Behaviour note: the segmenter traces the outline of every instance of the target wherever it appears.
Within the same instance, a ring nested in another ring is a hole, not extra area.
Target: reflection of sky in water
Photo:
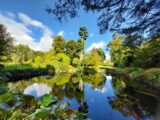
[[[49,86],[43,83],[38,83],[40,84],[37,83],[35,83],[31,85],[26,88],[25,89],[23,93],[25,95],[30,95],[35,97],[36,98],[40,97],[46,94],[49,94],[52,90]]]
[[[120,112],[113,110],[109,103],[108,104],[107,97],[113,97],[115,96],[115,92],[112,86],[112,77],[110,76],[106,76],[106,81],[103,88],[95,88],[93,89],[91,84],[83,84],[85,85],[84,90],[85,95],[84,97],[84,101],[87,102],[88,108],[89,106],[88,110],[89,112],[88,117],[92,119],[93,120],[135,120],[132,118],[130,118],[126,116],[123,116]],[[69,99],[65,97],[64,100],[64,101],[68,101],[73,108],[78,108],[80,106],[75,99]]]
[[[88,113],[89,111],[88,117],[92,119],[93,120],[134,120],[136,119],[132,117],[134,116],[125,115],[119,111],[113,108],[112,107],[108,100],[110,99],[114,99],[118,96],[116,96],[114,86],[113,88],[112,83],[114,79],[112,81],[112,76],[106,76],[105,84],[103,81],[101,85],[99,85],[91,84],[83,82],[76,83],[76,84],[67,84],[63,86],[60,86],[59,91],[53,89],[53,93],[56,95],[61,97],[59,101],[60,102],[69,102],[72,109],[73,108],[77,109],[80,107],[84,106],[84,103],[86,103],[88,107]],[[27,95],[31,95],[37,98],[42,96],[46,94],[49,94],[52,90],[50,87],[43,83],[35,83],[30,86],[29,86],[24,90],[24,94]],[[80,87],[81,86],[83,86],[85,88],[81,91],[79,87]],[[73,97],[68,97],[67,98],[68,94],[72,96],[73,94]],[[146,119],[142,119],[145,120],[150,120],[150,118]],[[71,94],[69,93],[67,92],[71,92]],[[60,95],[64,95],[63,97]],[[56,94],[58,93],[59,95]]]
[[[120,113],[115,111],[116,110],[113,110],[109,103],[107,101],[107,97],[113,97],[115,96],[115,92],[112,86],[112,77],[110,76],[106,76],[106,81],[104,87],[101,89],[94,89],[94,90],[90,87],[86,87],[85,91],[86,95],[85,98],[85,102],[86,100],[89,107],[89,110],[88,108],[90,115],[89,113],[89,118],[92,118],[94,120],[124,120],[122,119],[132,120],[131,118],[125,117]]]

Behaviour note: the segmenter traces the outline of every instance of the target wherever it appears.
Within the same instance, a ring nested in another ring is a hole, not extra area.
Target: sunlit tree
[[[59,53],[64,53],[65,51],[65,39],[61,36],[57,35],[59,36],[54,37],[53,44],[53,48],[56,54]]]
[[[29,63],[29,60],[32,64],[34,62],[35,54],[34,56],[34,51],[30,49],[27,45],[20,45],[22,44],[15,46],[14,49],[14,53],[12,55],[12,59],[14,63],[19,64],[23,64],[27,62],[28,61]]]
[[[69,40],[66,44],[66,53],[71,59],[71,63],[72,65],[73,58],[76,57],[77,51],[77,46],[76,48],[77,44],[74,40]]]

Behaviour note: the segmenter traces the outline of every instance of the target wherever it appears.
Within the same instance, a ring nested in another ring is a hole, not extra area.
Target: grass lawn
[[[6,64],[5,66],[5,70],[8,71],[21,70],[29,70],[38,69],[38,68],[27,65],[13,64]]]

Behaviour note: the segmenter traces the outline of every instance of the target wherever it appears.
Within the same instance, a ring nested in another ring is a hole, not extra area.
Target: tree
[[[95,66],[102,65],[103,59],[103,58],[99,53],[99,49],[92,49],[92,51],[88,54],[85,55],[83,61],[83,65],[86,66]]]
[[[85,41],[87,39],[88,35],[87,28],[85,26],[81,26],[83,27],[80,27],[79,36],[80,34],[81,39]]]
[[[53,44],[53,48],[56,54],[59,53],[64,53],[65,51],[65,39],[61,36],[57,35],[59,36],[54,37]]]
[[[106,56],[104,52],[101,48],[96,48],[98,49],[93,49],[94,51],[98,53],[99,56],[101,56],[102,62],[106,59]]]
[[[46,9],[48,13],[54,14],[57,19],[62,22],[63,20],[67,20],[69,18],[74,18],[78,16],[78,10],[79,12],[81,8],[88,12],[89,11],[95,11],[99,13],[100,13],[100,15],[97,21],[97,23],[100,29],[100,33],[104,33],[107,31],[105,30],[110,30],[119,31],[128,36],[137,36],[142,37],[144,33],[146,33],[151,37],[158,35],[160,32],[160,25],[159,27],[160,21],[160,9],[159,11],[160,1],[158,0],[140,0],[142,1],[136,0],[55,0],[54,3],[53,8],[49,7]]]
[[[122,63],[123,58],[125,55],[125,51],[127,51],[127,49],[124,49],[123,44],[123,37],[116,33],[115,33],[113,37],[113,38],[112,42],[111,40],[107,47],[110,49],[111,60],[114,64],[114,66],[120,66]]]
[[[74,40],[69,40],[66,44],[66,53],[71,59],[71,63],[72,65],[73,58],[76,57],[76,56],[77,52],[76,54],[77,50],[77,46],[76,48],[77,44]]]
[[[136,47],[135,52],[135,59],[134,64],[135,66],[139,66],[144,68],[155,67],[160,67],[160,48],[159,50],[160,46],[160,38],[159,36],[154,38],[153,38],[145,42],[140,46]]]
[[[19,64],[23,64],[27,62],[33,63],[31,62],[33,62],[35,57],[34,52],[34,51],[30,49],[27,45],[20,45],[22,44],[15,46],[14,48],[14,52],[12,56],[12,59],[14,63]]]
[[[58,61],[61,62],[65,63],[66,64],[70,64],[70,62],[71,62],[69,57],[67,55],[63,53],[58,53],[56,56]]]
[[[79,33],[79,34],[81,38],[77,41],[79,42],[82,49],[81,48],[80,55],[80,61],[82,62],[84,54],[85,42],[88,36],[87,28],[83,26],[81,28],[80,26]]]
[[[13,45],[13,39],[10,35],[10,33],[8,33],[5,26],[1,24],[0,25],[0,61],[3,61],[3,57],[6,56],[8,56],[12,49]]]

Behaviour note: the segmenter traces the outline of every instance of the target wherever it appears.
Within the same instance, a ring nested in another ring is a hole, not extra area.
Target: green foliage
[[[113,66],[113,62],[112,64],[111,60],[106,59],[103,64],[105,66]]]
[[[84,40],[86,40],[88,36],[87,28],[85,26],[81,26],[83,27],[80,27],[79,33],[80,37]]]
[[[32,50],[26,45],[18,45],[14,47],[14,52],[12,56],[12,59],[15,64],[19,64],[32,63],[34,60],[34,55],[35,57],[33,50]]]
[[[13,39],[10,34],[11,33],[8,33],[5,26],[1,24],[0,25],[0,62],[6,60],[6,58],[5,60],[6,56],[8,56],[12,50],[13,44]]]
[[[105,52],[100,48],[96,48],[98,49],[93,49],[99,54],[97,55],[101,56],[103,62],[106,58]]]
[[[27,103],[28,107],[27,108],[24,102],[25,97],[21,97],[15,102],[19,103],[15,106],[10,105],[11,109],[6,110],[4,109],[2,110],[1,108],[0,113],[0,119],[16,120],[17,119],[53,119],[71,119],[69,118],[76,119],[81,119],[79,116],[80,113],[78,111],[69,108],[69,104],[67,103],[63,103],[59,104],[53,96],[54,95],[49,94],[47,95],[45,95],[40,98],[36,99],[32,98],[29,98],[28,96],[27,101],[29,101],[32,99],[34,99],[35,103],[36,104],[32,104],[29,102]],[[7,105],[8,100],[12,100],[17,98],[15,97],[17,96],[10,98],[10,93],[7,93],[7,95],[3,96],[3,98],[0,96],[2,99],[1,101],[6,103]],[[30,104],[31,104],[31,108],[30,109]],[[3,116],[2,114],[3,111]]]
[[[12,94],[11,94],[8,92],[5,93],[1,95],[0,96],[0,103],[10,102],[8,101],[12,100],[13,97]]]
[[[74,58],[77,51],[77,47],[76,49],[77,43],[73,40],[71,40],[67,42],[66,45],[66,53],[72,60]]]
[[[84,50],[85,44],[84,46],[83,39],[78,39],[77,44],[76,48],[77,46],[77,53],[79,53]]]
[[[143,72],[141,76],[143,76],[143,78],[147,79],[145,80],[150,80],[154,83],[160,83],[160,69],[159,68],[157,69],[149,69]]]
[[[102,65],[102,64],[104,57],[103,55],[99,54],[99,50],[101,49],[92,49],[92,50],[88,55],[87,53],[84,57],[83,64],[85,66],[95,66]]]
[[[79,58],[73,58],[72,64],[75,66],[80,66],[81,62]]]
[[[159,50],[160,46],[160,37],[158,36],[156,37],[151,39],[145,42],[140,46],[137,47],[135,53],[136,58],[134,62],[134,66],[135,65],[145,68],[156,67],[160,67],[160,48]]]
[[[140,67],[144,68],[159,67],[160,65],[160,40],[159,36],[153,38],[142,43],[143,42],[134,42],[135,37],[130,37],[132,38],[121,36],[118,34],[114,34],[114,38],[113,39],[108,45],[108,47],[110,50],[111,59],[114,64],[114,66],[123,67]]]
[[[126,49],[124,49],[122,45],[123,43],[123,39],[120,35],[116,33],[117,34],[114,34],[112,42],[111,40],[107,47],[110,49],[111,60],[114,64],[114,66],[120,66],[125,53]]]
[[[48,72],[49,75],[54,75],[55,74],[55,70],[54,66],[48,65],[47,64],[46,68]]]
[[[61,36],[56,36],[55,38],[54,36],[53,44],[53,48],[56,54],[59,53],[64,53],[65,51],[65,39]]]
[[[40,108],[44,108],[49,106],[50,103],[51,105],[51,103],[56,101],[54,100],[53,99],[53,95],[49,94],[51,95],[44,95],[41,100],[40,103]]]
[[[65,63],[66,64],[70,64],[70,59],[66,54],[62,53],[58,53],[56,56],[58,61],[61,62]]]

